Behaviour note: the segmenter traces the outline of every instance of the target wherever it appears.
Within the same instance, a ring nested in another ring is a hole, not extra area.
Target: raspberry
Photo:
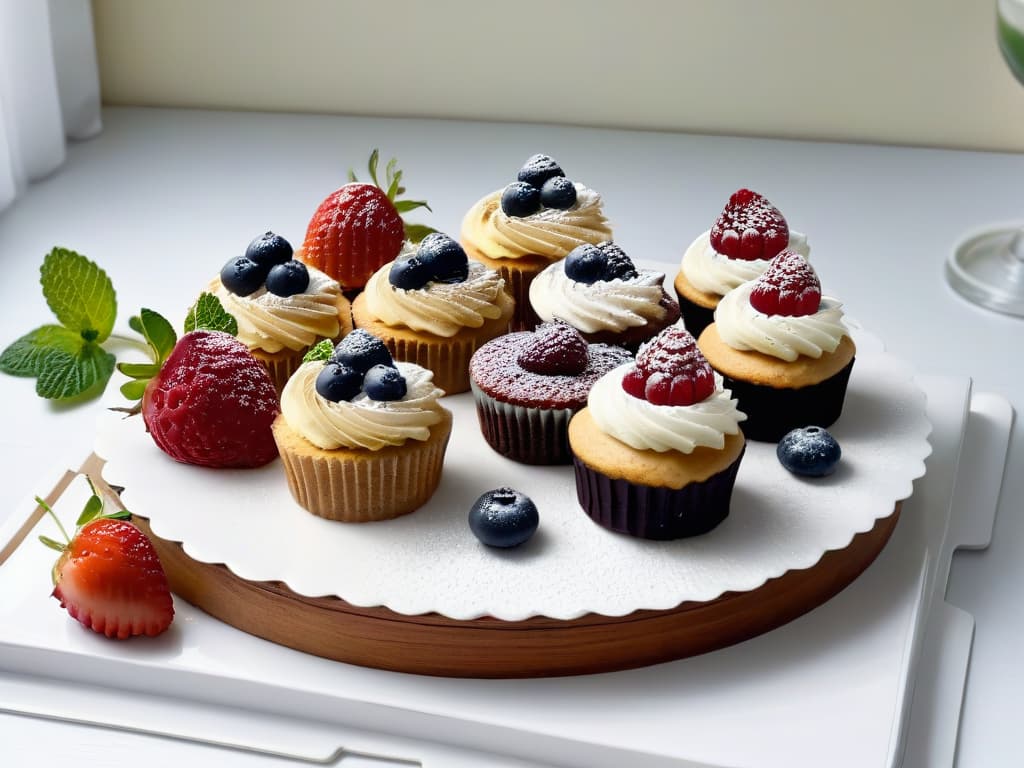
[[[562,321],[557,321],[552,323],[545,323],[538,327],[533,336],[520,353],[517,359],[519,365],[530,372],[542,375],[578,375],[586,369],[588,362],[587,343],[576,329]]]
[[[625,375],[622,384],[624,390],[631,395],[657,405],[683,406],[700,402],[712,394],[715,388],[714,374],[712,368],[697,347],[694,337],[680,325],[668,327],[652,340],[641,348],[636,360],[636,367]]]
[[[820,282],[813,268],[800,254],[785,249],[773,259],[763,274],[756,281],[750,293],[750,304],[758,311],[768,315],[800,316],[813,314],[819,310],[821,295]]]
[[[712,247],[718,252],[731,258],[745,260],[771,259],[789,244],[789,230],[785,218],[764,196],[747,189],[740,189],[731,196],[727,204],[711,229],[710,240]]]
[[[145,424],[158,447],[177,461],[209,467],[256,467],[267,463],[278,455],[270,426],[279,410],[275,388],[266,370],[236,338],[223,332],[199,330],[183,335],[157,374],[146,387],[141,408]]]

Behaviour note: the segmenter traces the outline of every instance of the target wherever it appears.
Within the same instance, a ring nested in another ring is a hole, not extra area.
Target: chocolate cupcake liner
[[[693,302],[677,290],[680,311],[686,328],[697,339],[703,330],[714,321],[715,308],[708,308]]]
[[[510,332],[514,332],[527,330],[532,332],[541,321],[533,309],[529,299],[529,286],[539,271],[525,270],[519,267],[514,268],[501,264],[496,267],[501,276],[505,280],[506,288],[515,301],[514,313],[511,321]]]
[[[743,452],[729,466],[703,481],[690,483],[679,489],[648,486],[622,479],[613,479],[574,458],[577,497],[582,508],[594,522],[609,530],[645,539],[668,540],[697,536],[711,531],[728,516],[731,496]]]
[[[484,392],[471,381],[480,428],[487,443],[502,456],[521,463],[537,465],[571,464],[572,460],[567,434],[569,421],[575,413],[575,409],[549,409],[535,408],[501,402]]]
[[[724,386],[732,391],[732,396],[738,399],[738,408],[749,417],[740,425],[744,434],[748,439],[766,442],[777,442],[792,429],[813,425],[827,428],[835,422],[841,414],[848,384],[855,357],[842,369],[831,377],[816,384],[798,388],[779,388],[753,383],[724,376]]]

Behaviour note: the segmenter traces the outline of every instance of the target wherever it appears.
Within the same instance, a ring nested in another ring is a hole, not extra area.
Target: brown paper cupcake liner
[[[433,372],[433,382],[448,395],[465,392],[470,389],[468,368],[470,359],[478,347],[486,341],[474,338],[460,339],[417,340],[389,337],[381,337],[395,360],[414,363]]]
[[[502,402],[485,393],[471,381],[480,428],[487,443],[502,456],[521,463],[539,465],[571,464],[572,458],[567,435],[569,422],[576,410],[571,409],[550,409],[534,408]]]

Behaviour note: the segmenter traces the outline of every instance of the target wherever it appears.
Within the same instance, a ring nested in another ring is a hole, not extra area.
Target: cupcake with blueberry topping
[[[316,347],[288,382],[281,394],[281,413],[271,425],[292,494],[299,504],[317,516],[344,522],[363,522],[388,519],[412,512],[425,504],[439,485],[444,456],[452,426],[452,415],[438,403],[444,393],[433,384],[431,372],[414,364],[394,361],[382,341],[359,329],[348,335],[333,350]]]
[[[461,241],[469,256],[498,271],[506,281],[516,302],[516,311],[511,330],[532,330],[539,321],[529,303],[529,286],[534,277],[550,264],[562,259],[577,246],[611,239],[611,229],[603,213],[601,195],[566,176],[558,163],[549,156],[537,154],[529,158],[519,172],[516,181],[486,196],[473,205],[465,216],[462,224]]]
[[[415,363],[434,372],[435,383],[449,394],[469,391],[468,369],[471,356],[485,342],[507,332],[515,303],[506,291],[505,282],[497,272],[467,258],[466,253],[456,241],[440,232],[427,235],[418,246],[407,242],[398,258],[375,272],[353,304],[354,324],[382,339],[395,359]]]
[[[642,343],[679,320],[680,314],[678,303],[663,288],[665,274],[649,270],[638,270],[627,254],[615,243],[604,241],[595,245],[587,243],[572,250],[565,259],[549,265],[531,282],[529,295],[532,308],[542,321],[549,322],[557,317],[577,329],[588,342],[620,345],[635,352]]]

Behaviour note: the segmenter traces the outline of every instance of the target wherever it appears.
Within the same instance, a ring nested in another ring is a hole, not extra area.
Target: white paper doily
[[[305,596],[335,595],[357,606],[383,606],[405,615],[435,612],[457,620],[488,615],[510,621],[539,615],[566,620],[592,613],[618,617],[640,609],[670,609],[685,601],[707,601],[727,591],[752,591],[770,578],[815,564],[826,551],[847,547],[855,534],[871,529],[877,520],[892,514],[896,502],[909,496],[930,451],[924,395],[914,382],[909,367],[885,352],[875,336],[854,330],[858,350],[842,417],[830,430],[841,444],[844,458],[833,476],[808,480],[791,475],[777,462],[774,445],[750,441],[738,474],[729,517],[709,535],[671,542],[650,542],[612,533],[594,524],[577,505],[572,467],[531,467],[504,459],[489,448],[480,433],[471,394],[445,398],[456,419],[440,487],[427,505],[411,515],[380,523],[346,524],[319,519],[303,510],[291,497],[279,459],[257,470],[214,470],[178,464],[161,452],[146,433],[141,418],[105,412],[99,423],[96,452],[107,461],[105,480],[125,488],[122,498],[127,508],[149,519],[153,531],[162,538],[181,543],[189,556],[204,563],[223,564],[240,577],[257,581],[280,581]],[[540,509],[541,525],[533,540],[514,550],[495,550],[478,543],[466,524],[469,507],[482,492],[508,484],[530,495]]]

